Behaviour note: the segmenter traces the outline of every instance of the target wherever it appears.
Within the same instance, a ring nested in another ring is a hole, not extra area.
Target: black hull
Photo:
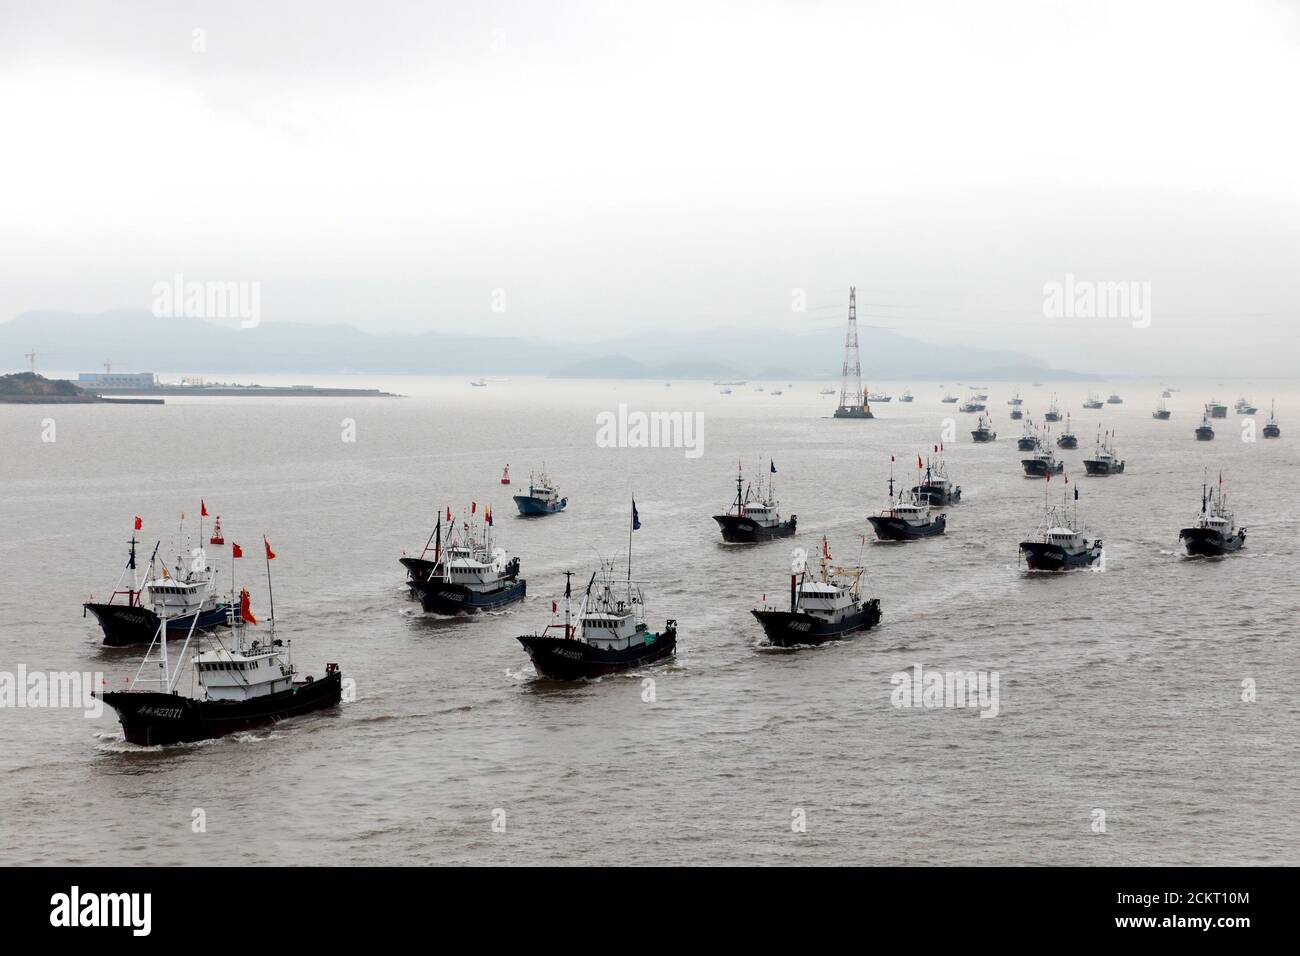
[[[946,526],[946,515],[936,515],[929,524],[919,527],[911,525],[900,519],[886,516],[873,515],[868,518],[878,538],[883,541],[907,541],[936,536],[944,533]]]
[[[1010,420],[1023,420],[1023,412],[1017,409],[1018,410],[1013,410],[1010,414]]]
[[[1153,413],[1153,419],[1158,420],[1169,420],[1171,417],[1171,413],[1167,411],[1158,411]]]
[[[1049,468],[1046,463],[1038,459],[1024,459],[1021,464],[1027,477],[1044,478],[1050,473],[1057,474],[1063,473],[1064,468],[1064,462],[1057,462],[1054,468]]]
[[[1197,441],[1208,441],[1213,440],[1215,436],[1212,429],[1203,427],[1198,427],[1195,432]]]
[[[1061,417],[1059,413],[1047,413],[1044,417],[1044,421],[1049,422],[1057,422],[1061,421]]]
[[[932,506],[943,506],[961,502],[961,487],[956,487],[949,491],[945,491],[942,487],[930,485],[912,486],[911,492],[919,499],[926,501]]]
[[[973,441],[977,443],[987,443],[996,440],[996,432],[975,430],[971,432]]]
[[[103,646],[120,647],[151,643],[159,630],[160,618],[150,609],[141,606],[87,602],[82,607],[95,616],[104,634]],[[222,601],[210,610],[199,612],[195,633],[223,626],[228,622],[228,605]],[[167,630],[167,640],[184,640],[190,633],[193,614],[169,619]]]
[[[601,650],[583,641],[542,635],[524,635],[517,638],[528,654],[539,675],[551,680],[576,680],[598,677],[643,666],[675,654],[676,638],[676,626],[669,624],[652,642],[621,651]]]
[[[1018,440],[1018,450],[1025,451],[1035,451],[1039,447],[1039,443],[1036,439],[1023,437]]]
[[[252,700],[235,702],[209,701],[152,691],[112,691],[101,694],[103,700],[117,711],[127,741],[144,746],[170,745],[214,738],[240,731],[269,725],[294,716],[337,705],[341,698],[341,673],[336,669],[319,680],[295,684],[292,689]]]
[[[447,615],[470,614],[497,609],[524,599],[526,595],[526,580],[512,580],[506,586],[485,592],[475,591],[464,586],[434,581],[412,583],[412,587],[418,597],[425,612]]]
[[[1077,437],[1073,436],[1059,436],[1056,443],[1059,448],[1071,450],[1077,449],[1078,445]]]
[[[1262,431],[1263,437],[1266,438],[1280,438],[1280,427],[1266,426]]]
[[[401,557],[399,562],[406,568],[409,581],[426,581],[435,568],[435,562],[424,558],[408,557]]]
[[[1087,550],[1078,554],[1069,553],[1058,546],[1041,542],[1023,542],[1019,545],[1021,554],[1030,570],[1043,571],[1062,571],[1089,567],[1100,560],[1102,549],[1099,543],[1094,542]]]
[[[789,647],[821,644],[831,641],[843,639],[857,632],[868,630],[880,622],[881,616],[879,599],[871,599],[862,603],[859,613],[833,625],[807,613],[761,609],[755,609],[751,612],[759,622],[772,646]]]
[[[1216,531],[1206,528],[1185,528],[1180,531],[1180,538],[1189,556],[1219,557],[1243,549],[1245,544],[1246,530],[1241,528],[1234,536],[1226,538]]]
[[[1087,474],[1093,476],[1107,476],[1113,474],[1122,474],[1124,471],[1124,462],[1112,463],[1099,460],[1085,460],[1084,463]]]
[[[765,527],[758,525],[747,517],[731,515],[715,515],[714,519],[719,525],[723,540],[730,543],[753,543],[788,537],[796,532],[797,516],[792,516],[787,520],[775,526]]]

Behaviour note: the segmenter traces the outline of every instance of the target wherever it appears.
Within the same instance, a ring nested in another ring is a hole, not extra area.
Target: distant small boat
[[[1072,430],[1069,413],[1067,413],[1066,429],[1059,435],[1056,441],[1057,446],[1063,449],[1072,450],[1078,448],[1078,438]]]
[[[473,380],[470,383],[472,387],[486,387],[488,383],[485,379],[479,378],[481,379]]]
[[[1156,409],[1153,413],[1153,419],[1160,420],[1170,420],[1171,414],[1164,399],[1169,395],[1167,391],[1159,402]]]
[[[1093,410],[1102,408],[1104,404],[1095,393],[1090,393],[1088,398],[1083,404],[1084,408]]]
[[[780,396],[784,394],[783,390],[779,389],[773,389],[769,394],[773,396]]]
[[[719,394],[724,395],[729,395],[733,394],[732,388],[721,388]]]
[[[835,395],[836,393],[834,389],[828,387],[821,389],[819,394],[824,395]]]
[[[1206,406],[1206,410],[1203,414],[1202,423],[1195,430],[1195,436],[1198,441],[1209,441],[1214,439],[1215,435],[1211,422],[1211,415],[1210,406]]]
[[[957,397],[950,394],[946,394],[941,400],[942,403],[951,404],[957,403],[959,401]]]
[[[1107,400],[1107,404],[1123,404],[1123,399],[1116,393],[1112,393]]]
[[[905,390],[903,394],[899,397],[900,402],[905,403],[909,403],[913,402],[914,398],[910,390]]]
[[[983,414],[980,414],[976,428],[971,432],[973,440],[977,443],[986,443],[996,440],[997,434],[992,428],[987,417]]]
[[[867,397],[867,401],[885,403],[892,401],[892,396],[883,393],[875,392],[870,392]]]
[[[1280,428],[1277,422],[1274,412],[1274,404],[1271,400],[1270,409],[1270,415],[1263,429],[1263,437],[1272,439],[1275,438],[1280,438]]]
[[[1208,403],[1207,408],[1211,417],[1221,419],[1226,418],[1228,409],[1226,405],[1221,403],[1214,399]]]
[[[1023,404],[1023,400],[1017,391],[1006,403],[1010,406],[1019,406]]]
[[[1044,415],[1044,420],[1048,422],[1058,422],[1062,419],[1056,395],[1054,394],[1048,410]]]
[[[1234,409],[1237,414],[1244,415],[1252,415],[1256,414],[1258,410],[1256,406],[1252,405],[1245,397],[1241,397],[1235,404]]]
[[[556,513],[564,510],[567,505],[567,497],[561,497],[543,468],[542,472],[536,475],[530,474],[528,495],[514,495],[514,500],[521,515],[529,516]]]
[[[1169,389],[1165,389],[1162,393],[1161,397],[1167,399],[1171,397],[1171,393]]]

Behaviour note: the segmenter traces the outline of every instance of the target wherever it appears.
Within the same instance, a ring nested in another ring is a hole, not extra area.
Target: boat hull
[[[755,609],[751,612],[759,622],[771,645],[786,647],[823,644],[829,641],[839,640],[861,631],[868,630],[880,622],[881,614],[878,598],[862,602],[861,611],[836,623],[823,621],[808,613],[763,609]]]
[[[416,595],[415,583],[427,581],[435,569],[435,562],[427,559],[405,556],[399,559],[401,564],[407,569],[407,584],[412,595]]]
[[[1276,426],[1265,426],[1262,432],[1264,438],[1280,438],[1280,427]]]
[[[584,641],[541,635],[524,635],[517,638],[528,654],[539,675],[551,680],[577,680],[597,677],[646,665],[674,654],[676,645],[676,626],[670,624],[651,641],[625,650],[606,650],[597,648]]]
[[[526,580],[513,580],[506,586],[489,591],[476,591],[465,586],[437,581],[418,582],[412,585],[425,612],[449,615],[470,614],[497,609],[521,600],[526,596]]]
[[[931,537],[943,534],[946,528],[946,515],[936,515],[928,524],[920,526],[911,525],[901,519],[888,516],[874,515],[867,517],[880,541],[905,541]]]
[[[1037,478],[1045,478],[1049,473],[1058,474],[1062,473],[1064,469],[1064,462],[1057,462],[1053,468],[1045,462],[1039,459],[1026,459],[1021,462],[1026,476]]]
[[[1061,414],[1049,412],[1044,415],[1044,421],[1051,422],[1059,422],[1061,419]]]
[[[789,519],[773,526],[761,526],[748,517],[732,515],[714,515],[714,519],[719,525],[723,540],[729,543],[753,543],[788,537],[795,533],[797,524],[797,516],[792,515]]]
[[[1058,437],[1056,443],[1059,448],[1071,450],[1078,448],[1078,441],[1077,436],[1070,435],[1070,436],[1063,435]]]
[[[1025,451],[1035,451],[1040,446],[1036,438],[1027,438],[1023,437],[1018,440],[1018,450]]]
[[[516,495],[514,501],[520,515],[531,516],[557,513],[564,510],[567,505],[567,497],[552,501],[524,495]]]
[[[971,432],[973,441],[977,443],[987,443],[996,440],[996,432],[987,430],[975,430]]]
[[[1041,571],[1062,571],[1089,567],[1098,562],[1102,554],[1102,546],[1096,542],[1084,551],[1077,553],[1069,552],[1059,546],[1042,542],[1021,542],[1020,552],[1030,570]]]
[[[1218,419],[1227,419],[1227,406],[1212,406],[1210,410],[1211,417]]]
[[[947,489],[940,485],[923,485],[913,486],[911,491],[917,498],[926,501],[932,506],[942,506],[961,502],[961,487],[951,486]]]
[[[156,613],[146,607],[106,603],[86,602],[82,608],[95,616],[104,634],[103,645],[111,647],[128,646],[151,643],[159,629],[160,619]],[[222,601],[211,609],[198,612],[198,621],[194,628],[195,632],[204,631],[227,624],[230,605]],[[195,614],[168,618],[167,640],[183,640],[189,635]]]
[[[1180,538],[1189,556],[1217,557],[1237,551],[1244,547],[1246,535],[1245,529],[1240,529],[1234,535],[1226,537],[1211,528],[1185,528],[1180,531]]]
[[[1167,411],[1154,411],[1152,417],[1156,420],[1169,420],[1171,417],[1171,412]]]
[[[1019,409],[1013,409],[1010,413],[1010,420],[1023,420],[1023,412]]]
[[[1213,429],[1204,426],[1197,428],[1195,433],[1197,441],[1210,441],[1214,439],[1215,435]]]
[[[1085,460],[1084,464],[1087,474],[1093,476],[1107,476],[1113,474],[1123,474],[1125,465],[1124,461],[1114,462],[1102,460]]]
[[[154,691],[109,691],[100,695],[104,702],[116,710],[127,741],[144,746],[168,745],[217,738],[231,733],[269,725],[304,713],[337,705],[341,698],[341,672],[334,670],[319,680],[297,683],[289,690],[246,701],[207,701]]]

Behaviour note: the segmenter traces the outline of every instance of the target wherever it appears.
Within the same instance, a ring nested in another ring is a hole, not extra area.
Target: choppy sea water
[[[1090,413],[1079,406],[1092,385],[1022,386],[1028,412],[1038,417],[1053,390],[1072,414],[1081,449],[1061,453],[1081,493],[1080,514],[1106,544],[1106,571],[1050,576],[1023,572],[1015,547],[1043,513],[1044,483],[1022,478],[1004,383],[989,383],[996,443],[972,444],[973,417],[939,403],[940,383],[910,383],[916,402],[880,405],[876,422],[832,421],[819,383],[778,383],[785,395],[691,384],[503,380],[476,390],[463,381],[395,379],[381,383],[406,399],[169,399],[164,407],[0,406],[0,671],[101,671],[110,687],[136,672],[139,650],[106,650],[79,604],[115,583],[134,514],[146,519],[141,537],[174,555],[179,512],[194,533],[200,496],[249,555],[237,573],[267,610],[258,536],[273,542],[277,625],[304,673],[336,660],[356,683],[356,701],[265,730],[189,747],[146,749],[125,744],[111,709],[95,720],[69,709],[0,708],[0,858],[4,863],[165,864],[545,863],[1192,864],[1300,863],[1300,670],[1295,640],[1299,395],[1294,387],[1180,382],[1169,423],[1151,420],[1155,383],[1116,383],[1127,403]],[[603,554],[625,560],[629,499],[641,512],[633,559],[653,623],[680,621],[676,661],[571,687],[538,680],[514,636],[545,625],[568,568],[581,579]],[[422,548],[437,510],[473,501],[494,507],[499,543],[522,557],[528,601],[470,621],[427,617],[405,596],[398,556]],[[750,607],[786,596],[792,547],[816,550],[824,533],[837,560],[863,558],[884,616],[879,628],[846,642],[794,652],[764,650]],[[860,544],[868,513],[882,506],[892,453],[901,479],[941,434],[945,416],[956,420],[945,454],[963,493],[943,538],[903,545]],[[732,498],[737,460],[759,473],[774,459],[782,511],[800,516],[797,538],[760,546],[723,546],[711,518]],[[998,673],[999,716],[983,720],[974,709],[896,709],[890,676],[913,667]],[[597,447],[595,416],[623,402],[633,410],[703,412],[703,451]],[[1182,558],[1176,535],[1199,508],[1202,468],[1223,476],[1249,538],[1246,552],[1223,561]],[[1232,414],[1212,444],[1192,440],[1200,404],[1213,395],[1229,403],[1246,390],[1265,413],[1275,390],[1284,439],[1246,443]],[[509,496],[543,460],[571,503],[563,515],[516,519]],[[1099,422],[1117,428],[1125,475],[1088,479],[1081,468]],[[507,462],[516,486],[497,484]],[[228,550],[215,561],[228,581]]]

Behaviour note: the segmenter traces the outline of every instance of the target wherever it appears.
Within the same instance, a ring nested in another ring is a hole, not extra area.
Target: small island
[[[101,403],[137,403],[162,404],[162,400],[105,399],[87,392],[68,380],[51,380],[32,371],[0,375],[0,403],[19,404],[78,404]]]

